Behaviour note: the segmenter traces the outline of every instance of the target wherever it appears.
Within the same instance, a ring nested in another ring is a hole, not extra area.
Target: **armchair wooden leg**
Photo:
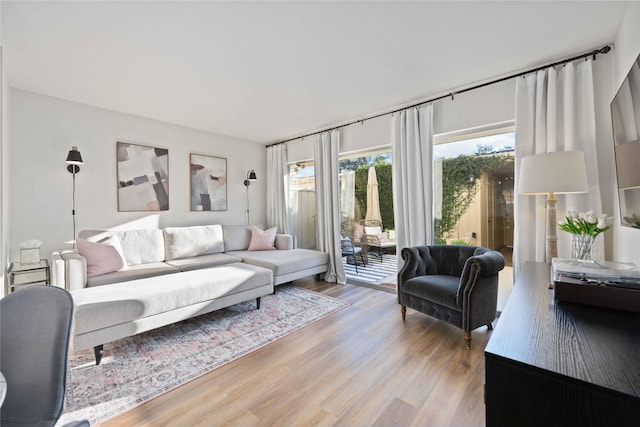
[[[465,346],[467,350],[470,350],[470,346],[472,337],[471,336],[471,332],[465,332],[464,338],[465,342]]]
[[[487,326],[488,330],[491,330],[489,331],[493,330],[493,328],[492,323],[488,323]]]
[[[401,308],[402,320],[405,321],[406,319],[406,306],[402,305]]]

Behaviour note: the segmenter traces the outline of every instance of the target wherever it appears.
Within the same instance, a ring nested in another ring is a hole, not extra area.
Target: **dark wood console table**
[[[553,299],[553,291],[548,289],[551,276],[549,263],[526,263],[516,281],[509,299],[485,350],[485,376],[486,426],[499,426],[640,426],[640,314],[558,302]]]

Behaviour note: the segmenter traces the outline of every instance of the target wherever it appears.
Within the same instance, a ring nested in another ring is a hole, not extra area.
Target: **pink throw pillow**
[[[257,227],[252,225],[252,235],[248,251],[270,250],[274,250],[276,249],[274,245],[277,230],[277,226],[264,231]]]
[[[118,251],[113,243],[108,239],[102,243],[96,243],[81,239],[77,239],[77,245],[79,253],[87,260],[87,277],[91,277],[117,271],[123,268],[124,264],[121,255]]]

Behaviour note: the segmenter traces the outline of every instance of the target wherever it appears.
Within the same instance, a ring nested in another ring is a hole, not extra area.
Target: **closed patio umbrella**
[[[367,192],[367,206],[365,218],[367,220],[377,220],[382,222],[379,199],[378,184],[377,178],[376,171],[374,166],[370,166],[368,171]]]

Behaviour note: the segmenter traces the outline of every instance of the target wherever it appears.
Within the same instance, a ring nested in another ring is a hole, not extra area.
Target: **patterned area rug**
[[[254,300],[104,345],[105,355],[100,365],[96,367],[92,349],[73,353],[70,358],[65,411],[57,426],[72,420],[89,419],[92,424],[112,417],[189,381],[348,306],[347,302],[291,286],[277,286],[275,294],[262,297],[261,310],[256,310]]]

